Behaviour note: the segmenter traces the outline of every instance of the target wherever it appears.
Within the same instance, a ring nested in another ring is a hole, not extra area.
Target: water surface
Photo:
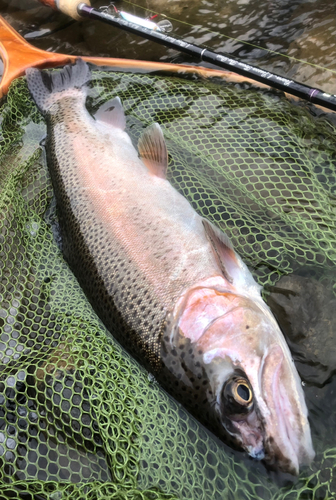
[[[331,93],[336,93],[336,12],[334,0],[225,0],[134,0],[130,2],[125,0],[117,3],[119,9],[144,17],[159,13],[159,20],[164,15],[170,19],[173,25],[173,36],[178,36],[197,44],[203,44],[220,53],[227,53],[249,63]],[[198,60],[193,60],[187,56],[100,23],[87,20],[80,23],[70,23],[68,18],[45,7],[37,5],[35,1],[0,0],[0,13],[24,36],[28,36],[30,42],[45,50],[80,55],[88,55],[199,64]],[[106,0],[91,1],[95,8],[107,4]]]

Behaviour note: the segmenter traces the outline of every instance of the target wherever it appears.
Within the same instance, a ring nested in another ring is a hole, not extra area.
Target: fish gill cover
[[[273,480],[261,465],[225,447],[161,390],[155,380],[118,345],[100,322],[63,259],[51,184],[40,144],[45,134],[45,124],[28,94],[25,79],[17,79],[1,107],[0,228],[0,498],[49,499],[169,499],[335,499],[336,445],[335,422],[329,418],[336,411],[331,400],[332,375],[317,387],[311,381],[307,404],[311,412],[313,437],[317,455],[312,465],[303,469],[297,480]],[[266,285],[266,292],[283,276],[300,276],[331,294],[336,285],[335,267],[336,153],[334,126],[322,118],[313,118],[307,110],[293,105],[275,93],[258,91],[248,86],[188,80],[168,76],[95,71],[88,103],[92,111],[115,95],[121,98],[127,119],[127,129],[135,143],[144,128],[155,120],[162,126],[170,155],[169,179],[190,201],[196,210],[226,232],[260,284]],[[327,399],[329,414],[321,416],[320,407]]]

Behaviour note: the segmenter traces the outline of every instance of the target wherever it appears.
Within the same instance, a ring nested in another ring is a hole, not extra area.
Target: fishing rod
[[[112,13],[106,8],[95,9],[89,5],[89,1],[85,2],[76,0],[40,0],[40,2],[59,9],[76,19],[87,18],[100,21],[130,33],[134,34],[197,58],[201,61],[207,62],[274,88],[336,112],[336,95],[332,95],[316,88],[311,87],[240,61],[227,55],[219,54],[206,48],[173,37],[167,34],[165,28],[161,29],[159,24],[119,11]]]

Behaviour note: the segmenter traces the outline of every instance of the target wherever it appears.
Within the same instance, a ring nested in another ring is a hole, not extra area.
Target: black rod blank
[[[174,49],[200,59],[201,60],[218,66],[290,94],[313,103],[320,105],[331,110],[336,111],[336,95],[332,95],[308,86],[240,61],[234,58],[224,55],[218,54],[212,51],[170,36],[158,30],[153,30],[111,15],[105,12],[100,11],[83,3],[78,5],[78,12],[80,16],[98,20],[131,33]]]

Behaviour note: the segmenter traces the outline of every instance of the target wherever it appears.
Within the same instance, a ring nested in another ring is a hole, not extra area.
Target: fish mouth
[[[271,468],[275,468],[294,475],[298,475],[300,465],[309,465],[315,455],[312,444],[309,425],[307,417],[307,412],[300,380],[297,374],[291,377],[283,378],[286,371],[286,361],[282,350],[279,345],[273,345],[268,351],[264,360],[262,372],[263,383],[262,388],[263,397],[268,409],[265,420],[265,440],[264,445],[266,462]],[[290,392],[285,388],[289,384]],[[293,370],[289,370],[292,375]]]
[[[253,383],[255,402],[255,410],[245,419],[231,419],[231,424],[237,432],[241,445],[249,454],[253,458],[264,461],[268,469],[281,471],[295,476],[299,474],[300,465],[309,465],[315,456],[312,444],[309,424],[307,417],[307,411],[300,379],[294,367],[278,344],[273,344],[267,350],[262,359],[258,374],[247,368],[246,373]]]

